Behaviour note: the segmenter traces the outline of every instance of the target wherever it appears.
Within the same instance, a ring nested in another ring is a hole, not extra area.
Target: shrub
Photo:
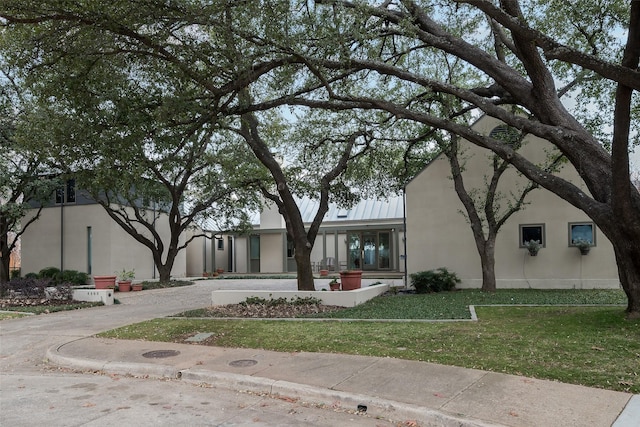
[[[10,275],[10,279],[13,279],[21,277],[21,269],[17,268],[19,269],[16,269],[12,270]]]
[[[44,279],[47,278],[51,280],[51,285],[69,284],[74,285],[84,285],[88,283],[89,279],[89,275],[86,273],[73,270],[64,270],[62,271],[56,267],[46,267],[41,270],[35,277]],[[29,277],[33,277],[35,276],[31,273],[26,276]]]
[[[8,297],[34,299],[46,299],[67,300],[71,300],[73,290],[71,284],[65,283],[54,285],[49,278],[28,278],[26,277],[13,279],[8,282],[1,284],[0,293],[3,297]]]
[[[417,293],[428,293],[445,291],[449,291],[454,289],[457,283],[461,281],[454,272],[449,272],[446,268],[442,267],[437,269],[415,273],[410,275],[412,285],[415,287]]]
[[[49,287],[51,281],[47,278],[43,279],[33,278],[17,278],[3,284],[2,295],[4,296],[28,298],[45,298],[45,288]]]
[[[83,272],[79,272],[75,270],[64,270],[61,274],[61,283],[67,283],[75,285],[84,285],[88,283],[89,279],[88,274]]]
[[[51,279],[52,284],[53,283],[59,283],[61,280],[61,276],[62,274],[60,270],[56,267],[48,267],[41,269],[38,274],[38,277],[41,278],[45,279],[46,278]]]

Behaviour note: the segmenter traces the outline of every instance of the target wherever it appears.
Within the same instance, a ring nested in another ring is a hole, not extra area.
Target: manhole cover
[[[176,356],[180,354],[180,352],[175,350],[156,350],[154,351],[150,351],[143,354],[142,355],[143,357],[148,358],[164,358]]]
[[[229,363],[230,366],[237,367],[248,367],[256,365],[258,363],[256,360],[246,359],[242,359],[240,360],[236,360]]]

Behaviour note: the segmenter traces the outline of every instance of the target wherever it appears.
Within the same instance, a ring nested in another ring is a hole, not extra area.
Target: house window
[[[222,239],[217,239],[217,249],[220,250],[224,250],[224,240]]]
[[[490,137],[504,142],[513,148],[516,148],[520,144],[522,136],[520,132],[516,129],[512,127],[505,125],[500,125],[491,130],[489,134]]]
[[[584,241],[588,242],[591,246],[595,246],[596,240],[594,224],[590,222],[577,222],[573,223],[569,223],[569,246],[576,246],[580,241]]]
[[[287,257],[289,258],[293,258],[295,255],[295,250],[294,243],[290,236],[287,235]]]
[[[76,203],[75,179],[71,179],[66,181],[65,185],[57,188],[55,191],[55,204],[70,203]]]
[[[545,233],[545,228],[544,224],[523,224],[519,226],[519,247],[521,248],[526,247],[525,242],[532,241],[537,241],[544,247],[546,246]]]

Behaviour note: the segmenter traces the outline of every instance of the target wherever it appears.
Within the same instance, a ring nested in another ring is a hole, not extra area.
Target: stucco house
[[[86,191],[76,188],[74,180],[68,180],[65,186],[55,192],[49,205],[43,208],[40,219],[32,224],[22,238],[22,273],[36,272],[50,266],[81,271],[93,275],[111,275],[118,271],[135,269],[137,279],[150,279],[158,277],[149,249],[137,241],[123,230]],[[325,267],[334,271],[347,268],[360,268],[365,271],[404,272],[403,198],[395,197],[385,201],[364,200],[348,210],[331,203],[315,243],[312,259],[315,270]],[[296,271],[292,245],[288,242],[283,218],[273,206],[253,216],[253,230],[249,235],[227,234],[213,231],[211,225],[200,224],[200,228],[188,231],[182,238],[182,242],[195,234],[206,234],[207,238],[197,237],[177,256],[171,277],[194,277],[220,269],[226,272],[249,273],[279,273]],[[317,202],[302,198],[299,203],[305,222],[310,223],[317,208]],[[166,216],[161,214],[154,226],[162,237],[168,240],[169,230]]]
[[[128,234],[110,218],[103,208],[82,189],[77,189],[74,180],[70,178],[64,186],[55,191],[49,204],[43,208],[39,220],[33,222],[22,236],[21,253],[22,264],[21,268],[22,274],[37,272],[43,268],[52,266],[62,269],[82,271],[92,275],[113,275],[118,271],[135,269],[136,277],[145,279],[158,277],[152,258],[151,251]],[[187,273],[186,251],[182,251],[178,254],[172,273],[173,277],[185,277]],[[156,229],[163,239],[168,239],[169,229],[166,215],[161,214],[156,223]]]
[[[363,200],[351,208],[345,209],[334,203],[331,204],[322,224],[312,252],[312,263],[316,272],[325,267],[331,271],[359,268],[364,271],[393,272],[404,272],[404,209],[402,197],[395,196],[386,200]],[[279,273],[296,271],[292,244],[287,238],[284,220],[273,204],[268,206],[253,218],[253,231],[248,235],[226,235],[212,233],[213,239],[196,239],[188,248],[188,271],[196,274],[221,268],[225,271],[241,273]],[[318,207],[318,202],[307,198],[297,200],[305,224],[310,224]]]
[[[497,236],[495,269],[497,288],[619,288],[619,282],[616,263],[611,243],[585,213],[548,191],[541,188],[531,192],[527,198],[530,204],[512,216],[503,226]],[[482,284],[482,273],[480,260],[469,224],[461,212],[465,210],[454,189],[448,159],[441,154],[406,186],[407,254],[407,273],[411,273],[444,267],[456,273],[462,280],[460,287],[479,288]],[[481,189],[490,170],[492,153],[467,141],[463,141],[464,152],[462,156],[465,160],[463,176],[466,185]],[[542,164],[552,146],[548,142],[528,135],[520,151],[526,157]],[[526,180],[512,168],[502,178],[499,190],[504,196],[523,186]],[[474,124],[474,130],[486,135],[503,125],[492,117],[484,116]],[[571,164],[565,164],[557,174],[572,182],[584,191],[589,191]],[[530,240],[540,240],[542,247],[537,256],[530,256],[523,243]],[[589,240],[592,245],[588,254],[583,256],[574,243],[580,239]]]

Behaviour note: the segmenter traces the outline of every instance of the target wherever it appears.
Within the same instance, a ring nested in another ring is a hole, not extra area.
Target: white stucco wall
[[[283,235],[279,233],[260,234],[260,273],[280,273],[284,271],[283,265],[284,249]]]
[[[128,234],[112,220],[99,205],[65,205],[63,209],[59,206],[48,207],[42,210],[40,219],[31,225],[22,237],[22,273],[36,272],[45,267],[54,266],[60,268],[88,272],[88,239],[87,227],[91,227],[92,275],[111,275],[123,269],[135,269],[137,279],[149,279],[155,275],[151,251]],[[186,252],[183,250],[178,254],[172,272],[172,277],[186,277]],[[156,227],[163,239],[168,242],[169,231],[166,217],[157,220]],[[61,267],[61,247],[64,252],[63,264]],[[65,228],[62,241],[60,229]],[[61,222],[61,212],[65,221]]]
[[[584,213],[553,194],[543,189],[537,189],[528,196],[530,203],[524,210],[512,216],[502,227],[496,240],[496,270],[497,286],[504,288],[570,288],[619,287],[616,264],[611,244],[600,230],[596,228],[596,246],[592,247],[588,255],[582,256],[577,248],[569,246],[569,222],[592,222]],[[440,156],[407,186],[407,261],[409,274],[445,266],[464,280],[460,287],[481,287],[482,273],[479,257],[469,224],[460,212],[463,208],[453,187],[449,165],[446,157]],[[466,185],[481,187],[488,172],[490,152],[467,143],[465,168],[463,175]],[[529,256],[527,250],[519,247],[519,228],[520,224],[545,224],[546,245],[535,257]],[[539,139],[534,139],[520,150],[529,158],[544,160],[545,150],[551,145]],[[502,178],[500,190],[505,194],[525,183],[524,179],[512,171]],[[565,165],[559,175],[586,190],[584,185],[571,165]],[[486,134],[500,123],[490,118],[485,118],[478,123],[477,129]]]

